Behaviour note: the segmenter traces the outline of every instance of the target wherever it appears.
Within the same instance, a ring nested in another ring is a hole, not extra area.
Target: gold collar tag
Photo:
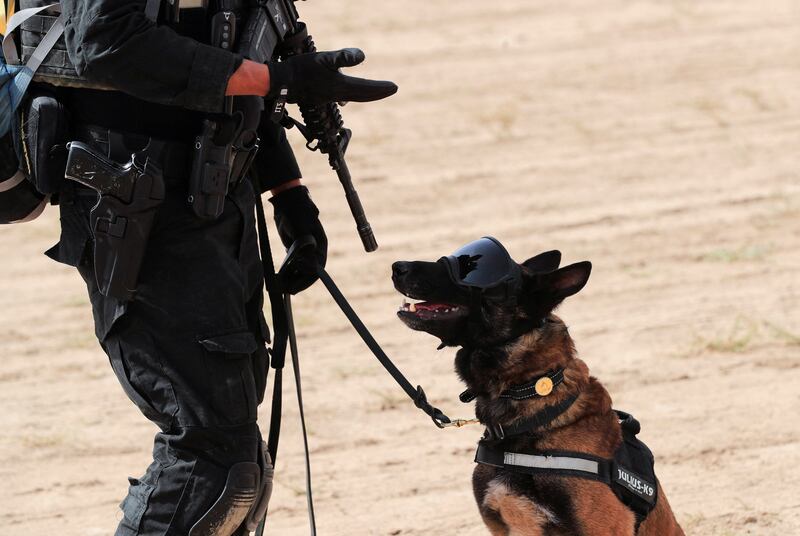
[[[535,384],[535,390],[536,394],[543,397],[549,395],[553,391],[554,385],[552,379],[546,376],[538,379]]]

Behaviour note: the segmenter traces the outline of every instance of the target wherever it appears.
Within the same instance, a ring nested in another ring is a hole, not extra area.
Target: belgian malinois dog
[[[491,534],[514,536],[564,535],[607,536],[671,536],[684,535],[652,470],[652,454],[635,437],[639,424],[628,415],[613,411],[610,395],[578,356],[566,325],[552,312],[564,299],[579,292],[588,281],[592,264],[582,261],[559,269],[561,254],[557,251],[546,252],[517,265],[496,239],[483,238],[436,262],[398,262],[393,265],[393,281],[398,292],[421,303],[404,303],[397,315],[411,329],[428,332],[441,340],[443,346],[459,347],[455,361],[456,372],[468,388],[461,401],[476,400],[476,416],[487,430],[479,446],[473,478],[473,488],[479,511]]]

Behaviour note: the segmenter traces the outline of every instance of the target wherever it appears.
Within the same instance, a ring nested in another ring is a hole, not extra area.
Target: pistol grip
[[[69,150],[65,176],[94,190],[99,194],[113,196],[126,203],[130,203],[135,180],[132,162],[125,166],[119,166],[83,142],[70,142],[67,146]]]

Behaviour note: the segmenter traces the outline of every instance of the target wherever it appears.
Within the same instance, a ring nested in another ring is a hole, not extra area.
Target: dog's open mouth
[[[410,303],[406,300],[403,301],[397,313],[424,319],[427,318],[434,318],[445,317],[449,315],[456,315],[462,312],[462,307],[457,305],[445,303],[439,303],[424,301],[416,303]]]

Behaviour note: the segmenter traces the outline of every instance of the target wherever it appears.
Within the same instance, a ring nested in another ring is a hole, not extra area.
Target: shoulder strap
[[[148,19],[155,22],[157,21],[162,1],[163,0],[147,0],[145,10],[145,14]]]
[[[44,11],[49,10],[60,14],[61,8],[59,2],[47,5],[34,8],[25,9],[15,13],[7,20],[5,35],[3,39],[3,54],[7,64],[20,64],[20,59],[17,50],[16,43],[13,36],[14,32],[26,21],[32,17]],[[62,27],[61,33],[63,33],[63,20]],[[44,41],[40,45],[42,48]],[[51,50],[53,45],[50,45]],[[55,44],[56,38],[53,44]]]
[[[44,11],[49,11],[60,13],[61,9],[60,3],[56,2],[48,5],[26,9],[14,13],[6,21],[5,10],[3,6],[2,11],[2,20],[3,24],[0,28],[0,34],[4,34],[3,41],[3,54],[7,64],[19,64],[20,61],[13,35],[15,31],[26,21]],[[145,14],[151,21],[156,22],[158,17],[162,0],[147,0],[145,8]],[[60,23],[62,27],[59,34],[43,56],[43,59],[47,55],[63,32],[63,18]],[[13,12],[14,1],[12,0],[9,4],[8,15]],[[40,46],[41,49],[44,42]]]
[[[26,92],[36,72],[64,32],[64,14],[60,14],[37,47],[25,66],[20,69],[9,83],[15,85],[15,91],[12,92],[11,113],[14,113],[22,101],[22,97]],[[7,64],[19,64],[19,59],[13,37],[13,32],[25,21],[48,8],[60,13],[60,4],[52,4],[39,8],[32,8],[15,13],[10,20],[7,28],[8,32],[3,39],[2,48]]]

